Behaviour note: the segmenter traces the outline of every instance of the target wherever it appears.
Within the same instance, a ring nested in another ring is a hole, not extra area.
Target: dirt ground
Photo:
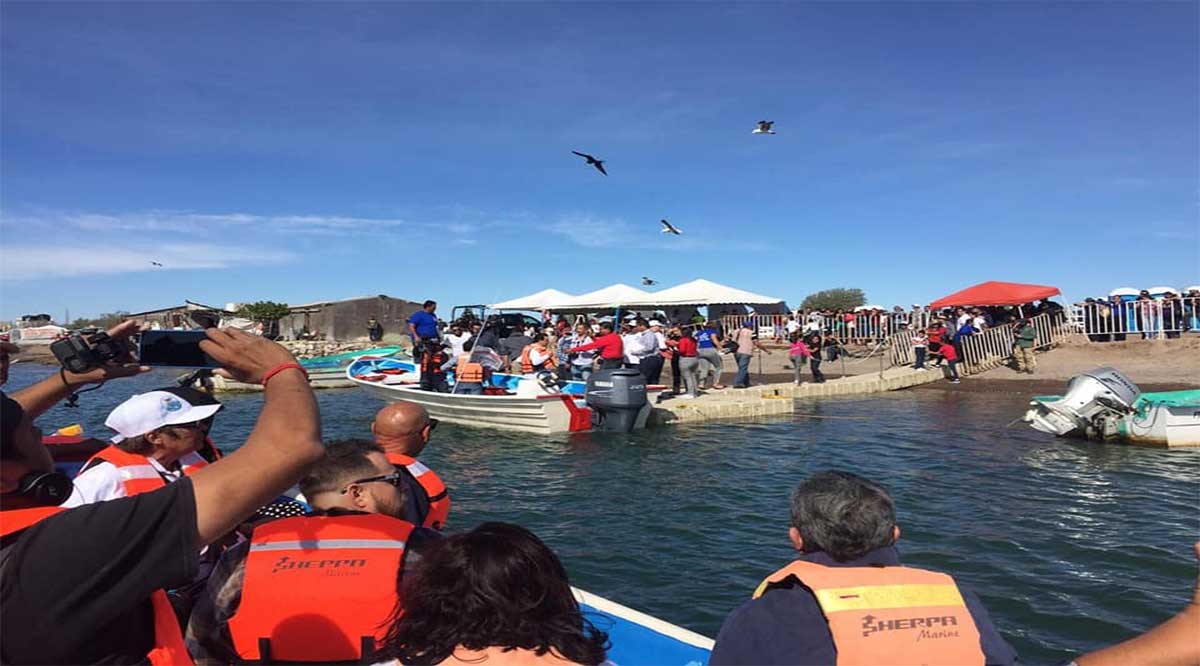
[[[1145,391],[1161,391],[1200,388],[1200,335],[1173,340],[1131,340],[1109,343],[1071,342],[1037,355],[1038,365],[1035,375],[1018,374],[1013,368],[1002,367],[965,378],[959,385],[939,382],[916,387],[922,390],[948,390],[972,392],[1008,392],[1024,394],[1060,394],[1070,378],[1082,372],[1102,366],[1114,367],[1129,377]],[[752,384],[791,382],[794,376],[785,347],[767,346],[771,353],[758,356],[751,363]],[[827,378],[878,372],[881,368],[878,354],[865,358],[847,358],[843,361],[823,362],[821,368]],[[722,382],[730,384],[737,367],[731,356],[726,356]],[[670,383],[669,364],[664,370],[664,383]],[[804,380],[811,379],[811,373],[805,367]]]

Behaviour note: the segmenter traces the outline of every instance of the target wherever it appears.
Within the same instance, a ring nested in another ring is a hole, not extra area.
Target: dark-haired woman
[[[419,567],[401,579],[402,608],[398,608],[379,654],[404,665],[431,664],[490,666],[560,665],[573,664],[592,666],[605,662],[608,637],[584,618],[569,585],[566,572],[556,555],[532,533],[516,525],[489,521],[464,534],[447,537],[424,553]]]

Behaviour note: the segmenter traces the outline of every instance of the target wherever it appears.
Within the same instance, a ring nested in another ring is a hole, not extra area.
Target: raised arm
[[[197,531],[200,542],[206,544],[227,533],[258,508],[274,499],[298,480],[312,463],[323,455],[318,408],[305,374],[296,368],[274,373],[264,388],[264,404],[255,426],[245,444],[237,451],[191,476],[196,500]],[[262,337],[250,335],[234,329],[208,329],[208,340],[201,342],[201,347],[241,382],[261,383],[265,374],[284,364],[295,363],[294,357],[283,347]]]
[[[118,359],[119,363],[106,364],[83,373],[75,373],[62,371],[15,393],[10,396],[20,404],[27,415],[34,420],[50,408],[87,384],[135,375],[150,369],[134,363],[132,356],[126,355],[125,359]],[[124,341],[139,331],[137,321],[129,320],[118,325],[107,332],[111,338]]]

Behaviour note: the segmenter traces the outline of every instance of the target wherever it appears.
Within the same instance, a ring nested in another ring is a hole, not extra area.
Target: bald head
[[[421,405],[405,402],[396,402],[386,406],[378,412],[371,427],[376,442],[387,452],[398,453],[412,457],[418,457],[428,441],[430,420],[426,411]]]

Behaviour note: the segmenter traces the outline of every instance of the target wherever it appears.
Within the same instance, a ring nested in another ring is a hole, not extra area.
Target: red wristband
[[[266,372],[263,376],[261,383],[265,388],[269,380],[277,374],[286,370],[295,369],[300,371],[304,374],[306,379],[308,376],[306,371],[300,364],[293,362],[279,365]]]

